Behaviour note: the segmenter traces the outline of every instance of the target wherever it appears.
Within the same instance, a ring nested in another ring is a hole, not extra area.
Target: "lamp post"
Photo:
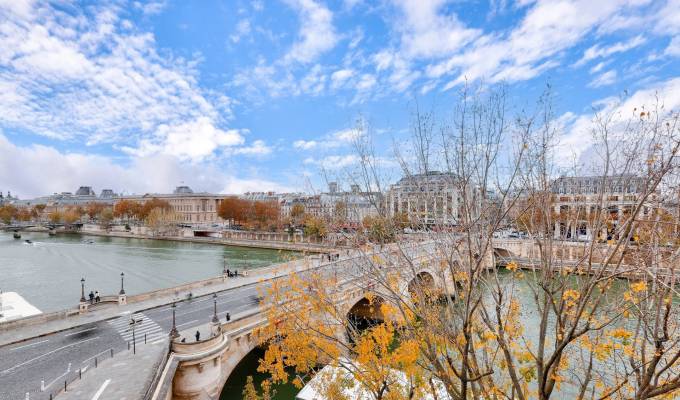
[[[81,283],[81,295],[80,302],[86,302],[86,299],[84,293],[84,287],[85,279],[83,278],[82,277],[80,281]]]
[[[136,354],[136,344],[135,329],[136,325],[140,325],[144,321],[140,320],[135,320],[134,317],[131,317],[129,324],[131,331],[132,329],[133,349],[133,354]]]
[[[176,316],[175,314],[176,304],[177,303],[173,302],[171,307],[172,309],[172,328],[170,332],[170,336],[171,340],[176,338],[180,336],[177,329],[176,324]]]
[[[120,295],[124,295],[125,294],[124,285],[124,272],[121,272],[120,276],[121,278],[121,288],[119,293]]]
[[[217,316],[217,306],[216,301],[217,303],[217,297],[216,293],[213,294],[214,310],[214,314],[212,320],[213,323],[219,323],[219,320]]]

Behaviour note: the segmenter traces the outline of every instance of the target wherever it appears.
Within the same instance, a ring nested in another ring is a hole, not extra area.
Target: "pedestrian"
[[[99,303],[100,301],[100,296],[98,291],[95,291],[95,295],[94,293],[95,299],[95,303]]]
[[[228,277],[232,276],[231,275],[231,273],[229,269],[227,269],[226,272]]]
[[[238,277],[238,270],[235,270],[234,272],[234,276],[237,277]]]
[[[230,320],[230,314],[228,311],[226,314],[226,321],[229,322]]]
[[[186,338],[182,338],[181,341],[181,343],[185,343],[186,342]]]
[[[94,295],[93,291],[90,291],[89,296],[90,304],[93,304],[94,300]]]
[[[200,332],[197,330],[195,334],[196,341],[198,342],[200,339]]]

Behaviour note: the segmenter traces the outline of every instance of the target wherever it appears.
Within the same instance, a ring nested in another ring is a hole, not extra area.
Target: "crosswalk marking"
[[[134,334],[137,341],[143,340],[146,333],[147,343],[161,339],[165,339],[167,335],[157,323],[142,313],[136,313],[131,315],[136,322]],[[130,318],[126,316],[109,321],[109,323],[121,336],[126,341],[131,341],[133,338],[133,333],[130,324]]]

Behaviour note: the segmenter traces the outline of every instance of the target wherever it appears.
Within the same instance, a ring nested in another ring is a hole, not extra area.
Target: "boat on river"
[[[26,244],[32,244],[33,242],[31,240],[27,239],[25,241]]]

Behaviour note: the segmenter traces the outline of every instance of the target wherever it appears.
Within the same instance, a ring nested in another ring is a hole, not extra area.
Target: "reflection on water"
[[[247,376],[253,376],[253,380],[255,387],[259,389],[261,382],[269,375],[257,372],[257,368],[259,364],[259,360],[263,358],[265,352],[264,348],[258,347],[249,353],[236,367],[228,379],[221,393],[220,400],[243,400],[242,392],[247,380]],[[271,400],[293,400],[299,391],[289,380],[288,384],[274,386],[275,394]]]
[[[244,248],[209,244],[125,238],[100,237],[76,234],[65,234],[50,237],[47,233],[22,233],[22,240],[13,239],[12,233],[0,232],[0,290],[17,292],[43,312],[53,311],[75,306],[80,298],[80,278],[86,278],[86,292],[97,290],[104,295],[117,293],[120,289],[120,273],[125,272],[125,289],[128,294],[139,293],[221,275],[224,258],[230,269],[241,269],[257,268],[288,259],[294,254],[275,250]],[[25,243],[26,238],[34,243]]]

